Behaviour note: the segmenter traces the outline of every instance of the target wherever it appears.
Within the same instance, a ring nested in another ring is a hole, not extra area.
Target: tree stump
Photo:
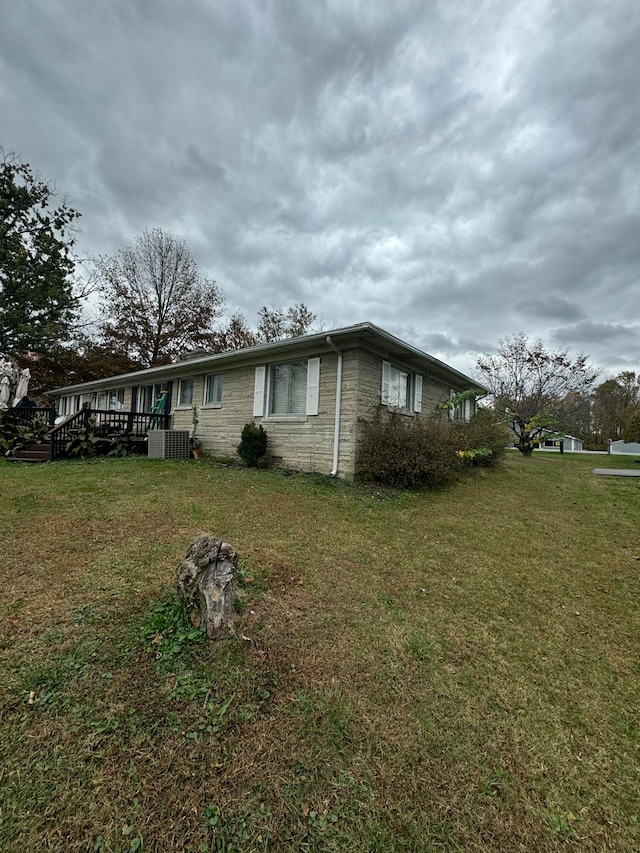
[[[177,567],[177,592],[190,609],[192,624],[205,626],[209,639],[222,639],[234,634],[234,619],[235,587],[238,558],[238,554],[229,544],[209,536],[200,536],[193,540],[184,559]]]

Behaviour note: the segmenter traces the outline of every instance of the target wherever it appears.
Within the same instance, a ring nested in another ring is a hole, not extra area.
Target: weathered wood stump
[[[205,625],[208,638],[222,639],[234,633],[234,619],[235,587],[238,558],[237,552],[227,543],[209,536],[198,536],[191,544],[183,561],[178,565],[176,574],[178,593],[190,609],[193,625]]]

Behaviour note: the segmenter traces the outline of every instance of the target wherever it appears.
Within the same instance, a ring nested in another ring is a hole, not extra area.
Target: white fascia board
[[[338,346],[342,338],[356,344],[359,340],[374,339],[392,346],[396,353],[411,357],[419,361],[427,373],[432,369],[454,377],[466,387],[482,387],[479,383],[444,363],[410,345],[370,322],[365,322],[355,325],[274,342],[260,344],[228,352],[203,356],[170,364],[138,370],[129,373],[55,389],[48,393],[57,396],[142,384],[150,384],[193,374],[217,372],[229,365],[254,365],[298,351],[301,355],[310,350],[321,352],[334,351],[326,341],[327,336]]]

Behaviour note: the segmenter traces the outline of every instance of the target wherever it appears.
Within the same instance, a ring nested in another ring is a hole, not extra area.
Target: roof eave
[[[55,396],[83,392],[90,392],[98,390],[137,384],[145,379],[152,382],[175,378],[193,372],[193,368],[204,369],[224,366],[227,362],[242,363],[259,361],[264,354],[275,355],[297,350],[316,349],[320,346],[329,347],[327,337],[335,344],[342,339],[380,339],[398,353],[410,355],[424,365],[427,373],[442,374],[456,379],[466,385],[480,388],[487,394],[486,389],[469,377],[430,355],[412,346],[370,322],[364,322],[354,325],[274,342],[264,343],[223,353],[212,354],[179,362],[144,369],[88,382],[53,389],[50,393]]]

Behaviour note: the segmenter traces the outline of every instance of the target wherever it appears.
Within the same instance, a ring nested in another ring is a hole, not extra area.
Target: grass
[[[371,851],[627,851],[640,848],[639,813],[640,480],[594,477],[592,467],[634,467],[630,459],[510,454],[503,469],[467,477],[447,491],[404,493],[310,477],[220,467],[215,464],[130,459],[34,466],[0,463],[0,559],[4,605],[0,622],[0,849],[11,851]],[[204,532],[227,539],[241,552],[244,602],[236,639],[210,645],[191,630],[173,596],[174,569],[194,536]]]

